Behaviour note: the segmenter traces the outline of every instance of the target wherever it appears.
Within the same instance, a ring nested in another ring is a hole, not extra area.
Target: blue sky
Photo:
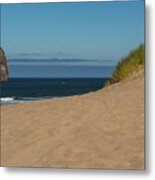
[[[5,4],[1,5],[1,45],[9,58],[17,58],[22,59],[29,58],[33,59],[37,58],[42,59],[57,57],[58,58],[70,58],[91,59],[108,60],[112,62],[113,64],[121,58],[127,55],[129,51],[143,43],[144,43],[144,1],[133,1],[131,2],[96,2],[64,3],[54,3],[32,4]]]

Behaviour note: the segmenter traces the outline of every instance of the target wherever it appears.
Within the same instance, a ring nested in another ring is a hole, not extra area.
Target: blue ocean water
[[[31,78],[55,78],[91,78],[106,77],[110,77],[114,69],[114,66],[93,65],[73,65],[69,64],[63,65],[62,64],[56,65],[51,63],[47,64],[45,62],[41,64],[40,65],[38,61],[34,63],[35,64],[29,62],[25,63],[25,64],[21,62],[17,64],[8,64],[9,72],[10,77],[17,78],[26,78],[24,77]]]
[[[89,92],[98,90],[98,89],[102,88],[105,82],[105,81],[110,78],[12,78],[7,81],[3,82],[1,82],[1,104],[19,103],[22,102],[36,100],[43,99],[47,99],[51,98],[68,96],[84,94]]]

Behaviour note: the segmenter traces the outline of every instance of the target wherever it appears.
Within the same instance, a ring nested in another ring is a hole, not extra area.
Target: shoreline
[[[11,104],[30,101],[39,100],[68,97],[69,96],[80,95],[88,93],[92,91],[96,91],[101,88],[102,88],[105,81],[110,79],[108,78],[96,78],[98,79],[86,78],[68,79],[57,79],[59,80],[53,79],[48,79],[37,80],[32,78],[30,79],[17,79],[10,82],[9,81],[5,83],[2,87],[1,102],[1,104]]]
[[[88,93],[93,93],[93,91],[88,92],[83,94],[75,95],[71,95],[56,97],[42,98],[40,98],[36,99],[36,98],[33,100],[24,100],[26,101],[22,100],[24,101],[20,100],[14,100],[19,102],[14,103],[2,104],[1,105],[1,101],[0,104],[1,106],[8,105],[15,105],[23,103],[25,103],[23,104],[28,103],[39,102],[50,101],[54,99],[60,99],[64,98],[75,97],[90,94]],[[95,92],[100,90],[101,89],[94,91]]]

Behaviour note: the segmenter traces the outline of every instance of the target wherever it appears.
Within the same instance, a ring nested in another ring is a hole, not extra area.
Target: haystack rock
[[[8,72],[7,62],[5,54],[3,49],[0,47],[0,81],[4,81],[8,80],[9,75]]]

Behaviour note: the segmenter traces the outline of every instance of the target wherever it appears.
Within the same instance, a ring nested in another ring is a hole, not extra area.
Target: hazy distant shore
[[[1,107],[1,160],[1,165],[4,166],[41,167],[53,167],[88,168],[100,168],[111,169],[115,168],[120,169],[144,169],[144,73],[142,69],[139,72],[120,82],[95,92],[89,93],[84,95],[60,98],[49,100],[37,101],[20,104],[4,106]]]

